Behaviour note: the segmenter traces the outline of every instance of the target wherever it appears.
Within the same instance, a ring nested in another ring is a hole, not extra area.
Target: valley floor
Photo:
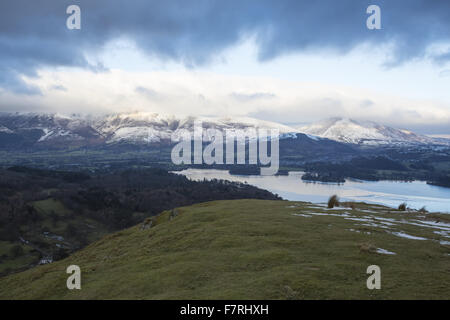
[[[142,228],[142,224],[107,236],[63,260],[19,273],[0,278],[0,299],[450,299],[450,217],[444,214],[426,214],[415,211],[403,212],[387,207],[357,203],[332,209],[304,202],[257,200],[234,200],[209,202],[176,209],[176,216],[169,210],[156,217],[151,228]],[[76,264],[81,268],[82,290],[68,290],[66,267]],[[370,265],[378,265],[381,270],[381,290],[369,290],[365,284],[369,275],[365,272]]]

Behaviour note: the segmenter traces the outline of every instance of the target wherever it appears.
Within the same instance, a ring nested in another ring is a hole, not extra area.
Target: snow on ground
[[[380,254],[392,255],[396,255],[396,253],[380,248],[379,248],[375,251]]]
[[[417,240],[428,240],[427,238],[419,237],[410,235],[403,232],[391,232],[391,234],[396,235],[396,236],[408,239]]]
[[[412,235],[401,230],[402,225],[412,225],[423,228],[434,229],[432,232],[447,239],[450,239],[450,224],[440,221],[421,220],[415,219],[408,221],[404,219],[400,219],[381,217],[375,214],[385,213],[387,212],[368,210],[360,210],[354,211],[347,208],[328,208],[323,205],[310,205],[307,207],[301,207],[295,204],[285,207],[296,210],[301,210],[301,212],[291,214],[295,216],[310,218],[316,216],[326,216],[341,217],[347,220],[354,221],[356,226],[360,226],[378,228],[385,230],[388,233],[401,238],[412,240],[431,240],[440,242],[443,245],[450,245],[450,241],[442,240],[430,239],[423,237]],[[349,231],[359,233],[370,234],[370,232],[358,230],[357,228],[350,228]],[[355,212],[362,213],[372,212],[372,215],[356,215]],[[378,252],[385,254],[396,254],[385,252]],[[427,217],[423,216],[425,220]]]

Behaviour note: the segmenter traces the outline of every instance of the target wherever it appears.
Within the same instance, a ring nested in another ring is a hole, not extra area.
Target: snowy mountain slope
[[[94,129],[90,125],[89,121],[78,116],[72,116],[70,117],[57,114],[18,113],[11,114],[3,113],[0,116],[0,127],[2,132],[12,135],[23,135],[34,131],[38,137],[37,142],[42,143],[51,142],[84,141],[101,138],[101,135]]]
[[[299,130],[306,133],[341,142],[364,145],[400,145],[423,144],[450,144],[450,140],[439,139],[417,134],[407,130],[397,129],[372,122],[366,121],[358,121],[350,119],[340,118],[332,118],[299,128]]]
[[[209,141],[211,138],[206,131],[207,129],[228,130],[243,130],[252,128],[257,129],[279,129],[280,134],[285,134],[299,131],[296,129],[276,123],[249,118],[225,118],[203,117],[178,117],[171,115],[164,115],[153,113],[147,113],[139,112],[137,113],[128,113],[112,115],[105,118],[93,125],[96,130],[107,138],[107,143],[122,142],[157,142],[170,140],[173,133],[177,136],[181,135],[181,130],[187,130],[192,131],[196,123],[201,120],[204,136],[204,140]]]
[[[54,114],[36,114],[32,113],[0,114],[0,132],[11,135],[15,135],[31,131],[38,131],[38,138],[35,142],[39,144],[53,144],[59,142],[66,142],[88,143],[94,141],[108,144],[123,143],[143,144],[148,143],[169,142],[173,134],[180,137],[182,130],[192,131],[195,124],[201,120],[205,142],[211,140],[210,134],[206,129],[230,130],[263,129],[279,129],[281,138],[293,138],[298,130],[281,124],[249,118],[225,118],[203,117],[177,117],[173,115],[165,115],[153,113],[135,112],[117,114],[100,117],[63,116]]]
[[[0,132],[1,132],[9,134],[13,133],[14,132],[6,127],[2,126],[0,126]]]
[[[93,117],[76,115],[66,116],[54,114],[16,113],[12,114],[0,113],[0,146],[6,144],[19,146],[24,143],[28,146],[32,145],[55,146],[75,146],[104,144],[109,145],[120,143],[142,144],[155,143],[169,143],[173,134],[180,137],[184,129],[192,132],[195,124],[201,120],[203,129],[203,141],[210,141],[212,137],[207,129],[230,130],[267,129],[278,129],[280,133],[280,139],[297,139],[297,133],[305,133],[308,139],[319,141],[323,139],[328,139],[346,143],[365,145],[435,145],[450,145],[450,140],[419,135],[409,131],[396,129],[371,122],[365,122],[339,118],[330,119],[296,129],[279,123],[243,117],[232,118],[204,117],[184,117],[143,112],[132,112]]]

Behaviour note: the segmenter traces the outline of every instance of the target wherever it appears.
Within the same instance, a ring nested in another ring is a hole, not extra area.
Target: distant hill
[[[450,225],[446,215],[429,214],[424,219],[422,213],[411,211],[404,212],[380,206],[354,203],[344,204],[344,208],[328,209],[322,206],[299,202],[252,200],[235,200],[203,203],[164,212],[154,220],[107,236],[63,260],[0,279],[0,299],[448,299],[450,248],[442,231]],[[67,276],[66,268],[73,263],[81,268],[81,290],[67,290],[66,285]],[[369,290],[366,286],[368,266],[376,264],[381,268],[381,290]]]

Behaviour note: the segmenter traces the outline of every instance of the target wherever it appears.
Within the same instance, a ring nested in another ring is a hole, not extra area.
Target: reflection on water
[[[406,202],[409,207],[419,209],[425,206],[427,210],[431,211],[450,212],[450,189],[441,187],[428,185],[422,181],[407,182],[381,181],[376,182],[348,180],[345,184],[321,183],[316,183],[306,182],[301,179],[303,172],[292,172],[287,176],[244,176],[230,175],[228,171],[223,170],[203,169],[189,169],[175,173],[183,174],[191,180],[216,179],[223,179],[233,181],[246,182],[257,187],[268,190],[279,195],[285,199],[289,200],[306,201],[318,203],[326,202],[331,195],[336,194],[343,200],[349,200],[362,201],[381,204],[393,207],[397,207],[401,202]]]

